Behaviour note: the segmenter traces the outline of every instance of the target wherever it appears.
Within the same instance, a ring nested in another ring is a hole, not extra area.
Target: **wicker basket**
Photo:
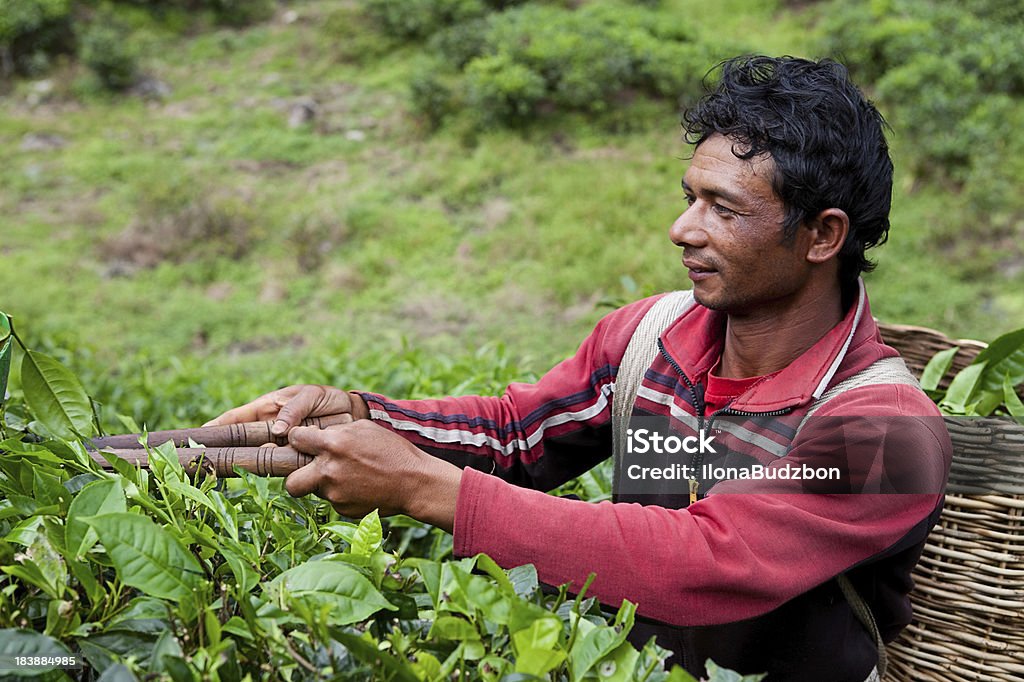
[[[890,647],[887,680],[894,682],[925,681],[1024,681],[1024,426],[1010,419],[946,417],[954,452],[945,506],[939,523],[932,531],[914,574],[915,588],[911,595],[915,619]],[[950,375],[967,365],[985,345],[975,341],[953,341],[933,330],[917,327],[880,325],[885,342],[899,350],[912,371],[919,374],[933,354],[955,345],[960,346]]]

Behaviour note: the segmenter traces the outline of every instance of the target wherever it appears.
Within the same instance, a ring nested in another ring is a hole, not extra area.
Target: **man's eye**
[[[717,213],[722,216],[731,216],[735,215],[735,211],[728,208],[719,204],[714,204],[713,210]]]
[[[696,201],[696,200],[695,196],[691,195],[685,195],[685,200],[688,206],[693,206]]]

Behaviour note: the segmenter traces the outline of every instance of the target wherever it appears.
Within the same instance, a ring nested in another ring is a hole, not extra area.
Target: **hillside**
[[[508,128],[457,111],[433,128],[409,96],[432,49],[429,39],[389,35],[353,1],[282,2],[267,19],[242,27],[196,26],[181,14],[155,15],[137,6],[117,5],[116,18],[138,55],[139,73],[130,90],[110,93],[78,59],[57,59],[45,72],[8,79],[0,102],[0,143],[6,151],[0,170],[0,308],[14,315],[36,343],[66,356],[100,400],[155,426],[199,417],[282,382],[316,380],[359,382],[361,387],[424,393],[455,388],[459,369],[475,366],[493,385],[543,369],[567,354],[606,309],[602,304],[689,285],[666,230],[685,203],[679,185],[689,151],[681,139],[676,99],[623,88],[603,108],[539,108],[536,118]],[[867,278],[877,318],[936,327],[956,336],[990,339],[1024,320],[1024,210],[1007,198],[986,211],[987,190],[1018,186],[1024,169],[997,156],[962,159],[926,154],[914,115],[930,116],[932,103],[889,99],[897,175],[890,242],[878,251],[879,269]],[[659,31],[686,31],[693,43],[718,49],[820,57],[832,48],[865,63],[856,50],[879,37],[852,38],[851,10],[829,3],[664,1],[634,11]],[[987,99],[1001,125],[1023,112],[1013,64],[1007,87]],[[977,115],[964,147],[1011,155],[1014,143],[990,138]],[[892,92],[889,74],[854,69],[873,96]],[[140,393],[160,393],[177,408],[161,411]],[[453,379],[446,385],[422,379],[434,370]],[[488,341],[505,345],[472,360]]]

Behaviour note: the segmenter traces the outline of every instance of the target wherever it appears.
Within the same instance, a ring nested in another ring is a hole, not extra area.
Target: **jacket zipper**
[[[766,412],[754,412],[731,409],[731,403],[709,415],[705,426],[705,414],[706,406],[702,393],[698,393],[695,386],[687,376],[681,367],[667,351],[659,337],[657,342],[660,353],[679,375],[693,395],[695,400],[698,414],[698,429],[702,431],[711,428],[715,419],[721,415],[750,417],[763,416],[779,416],[784,415],[792,411],[793,407],[788,407]],[[689,479],[689,500],[691,504],[697,501],[699,490],[699,481],[694,477]],[[703,462],[704,453],[699,451],[691,457],[691,470],[696,473]]]

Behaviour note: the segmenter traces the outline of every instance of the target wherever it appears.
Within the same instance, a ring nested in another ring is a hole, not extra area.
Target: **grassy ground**
[[[216,365],[226,385],[216,404],[235,400],[230,375],[251,391],[261,370],[287,382],[281,367],[296,367],[295,380],[307,380],[311,360],[339,351],[387,362],[403,340],[449,357],[472,352],[488,340],[501,340],[520,367],[538,370],[569,353],[604,310],[599,302],[689,285],[666,231],[684,204],[679,186],[686,155],[673,103],[640,102],[604,121],[571,115],[552,118],[525,133],[489,131],[467,146],[457,129],[428,134],[408,110],[405,83],[418,58],[415,47],[398,47],[372,59],[354,59],[338,26],[349,3],[323,0],[293,4],[298,18],[289,24],[282,10],[271,22],[241,30],[219,30],[192,36],[172,34],[135,15],[148,73],[171,87],[164,101],[101,94],[80,67],[65,64],[52,75],[48,94],[38,82],[20,82],[0,105],[0,143],[6,151],[0,170],[0,304],[34,340],[75,349],[79,365],[116,374],[144,364],[159,374],[177,357],[194,374]],[[869,279],[875,315],[891,321],[928,325],[959,335],[986,339],[1021,324],[1024,314],[1021,275],[988,266],[996,257],[941,240],[966,219],[953,193],[899,174],[890,243],[878,251],[879,269]],[[701,3],[677,0],[663,3],[665,20],[699,22],[700,29],[743,41],[756,51],[814,56],[815,5],[795,13],[768,2]],[[290,128],[291,109],[308,97],[317,103],[310,123]],[[40,135],[60,136],[51,149],[30,143]],[[896,136],[895,163],[910,152]]]

